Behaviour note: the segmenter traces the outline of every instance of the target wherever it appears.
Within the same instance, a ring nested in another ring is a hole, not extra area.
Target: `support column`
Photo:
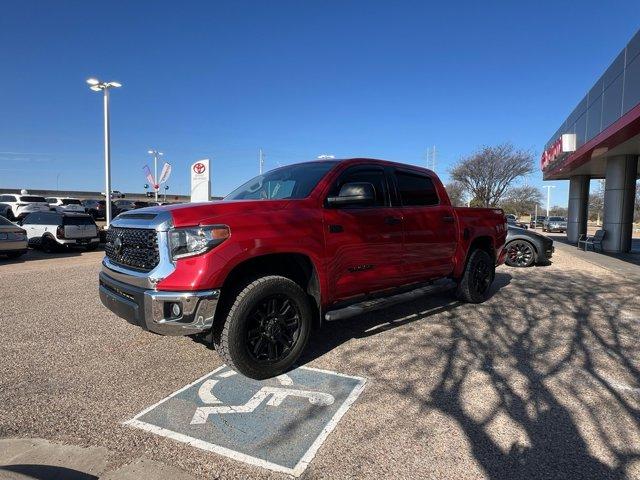
[[[603,228],[606,232],[603,244],[603,251],[617,253],[630,251],[631,247],[635,193],[637,170],[637,155],[626,155],[607,158],[604,206],[604,217]]]
[[[577,175],[570,178],[569,198],[568,205],[567,232],[567,240],[576,245],[580,235],[587,233],[587,228],[589,193],[590,177],[585,175]]]

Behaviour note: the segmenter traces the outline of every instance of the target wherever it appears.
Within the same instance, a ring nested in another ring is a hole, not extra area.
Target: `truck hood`
[[[167,211],[171,214],[173,221],[174,227],[185,227],[219,223],[223,223],[223,219],[239,215],[254,214],[266,214],[287,208],[293,203],[299,200],[238,200],[236,201],[217,201],[198,203],[190,203],[147,208],[136,210],[136,212],[155,211]]]

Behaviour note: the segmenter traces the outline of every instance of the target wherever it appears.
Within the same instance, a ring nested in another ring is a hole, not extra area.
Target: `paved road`
[[[444,294],[332,325],[315,335],[304,364],[367,378],[365,390],[326,440],[304,475],[308,478],[434,478],[466,479],[489,478],[640,478],[640,335],[637,284],[560,250],[551,266],[520,269],[499,268],[492,298],[483,305],[460,305]],[[37,437],[72,446],[105,449],[104,471],[117,469],[143,457],[180,469],[197,478],[282,478],[284,476],[122,425],[140,411],[222,364],[213,351],[189,338],[167,338],[143,332],[113,316],[101,306],[96,293],[96,279],[101,252],[59,256],[53,260],[0,261],[0,437]]]

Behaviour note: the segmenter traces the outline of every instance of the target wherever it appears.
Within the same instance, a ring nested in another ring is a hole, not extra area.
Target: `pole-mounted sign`
[[[144,165],[143,169],[146,178],[154,190],[157,190],[158,186],[156,183],[154,176],[151,171],[149,166],[148,165]]]
[[[166,182],[170,176],[172,167],[170,163],[166,162],[165,162],[163,166],[159,180],[158,184],[162,184]]]
[[[211,196],[211,190],[210,173],[209,169],[210,163],[210,159],[202,159],[204,160],[199,160],[193,163],[190,168],[191,184],[191,202],[202,202],[209,201]]]

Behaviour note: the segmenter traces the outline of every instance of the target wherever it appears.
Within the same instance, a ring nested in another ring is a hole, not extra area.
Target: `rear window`
[[[80,200],[76,199],[62,199],[62,204],[65,205],[81,205],[81,204]]]
[[[22,202],[38,202],[47,203],[44,197],[34,196],[21,196],[19,201]]]
[[[401,202],[402,206],[426,206],[440,204],[433,181],[428,176],[405,172],[397,171],[396,175]]]
[[[63,225],[75,226],[82,225],[93,225],[95,224],[93,220],[90,216],[65,216],[63,221]]]

